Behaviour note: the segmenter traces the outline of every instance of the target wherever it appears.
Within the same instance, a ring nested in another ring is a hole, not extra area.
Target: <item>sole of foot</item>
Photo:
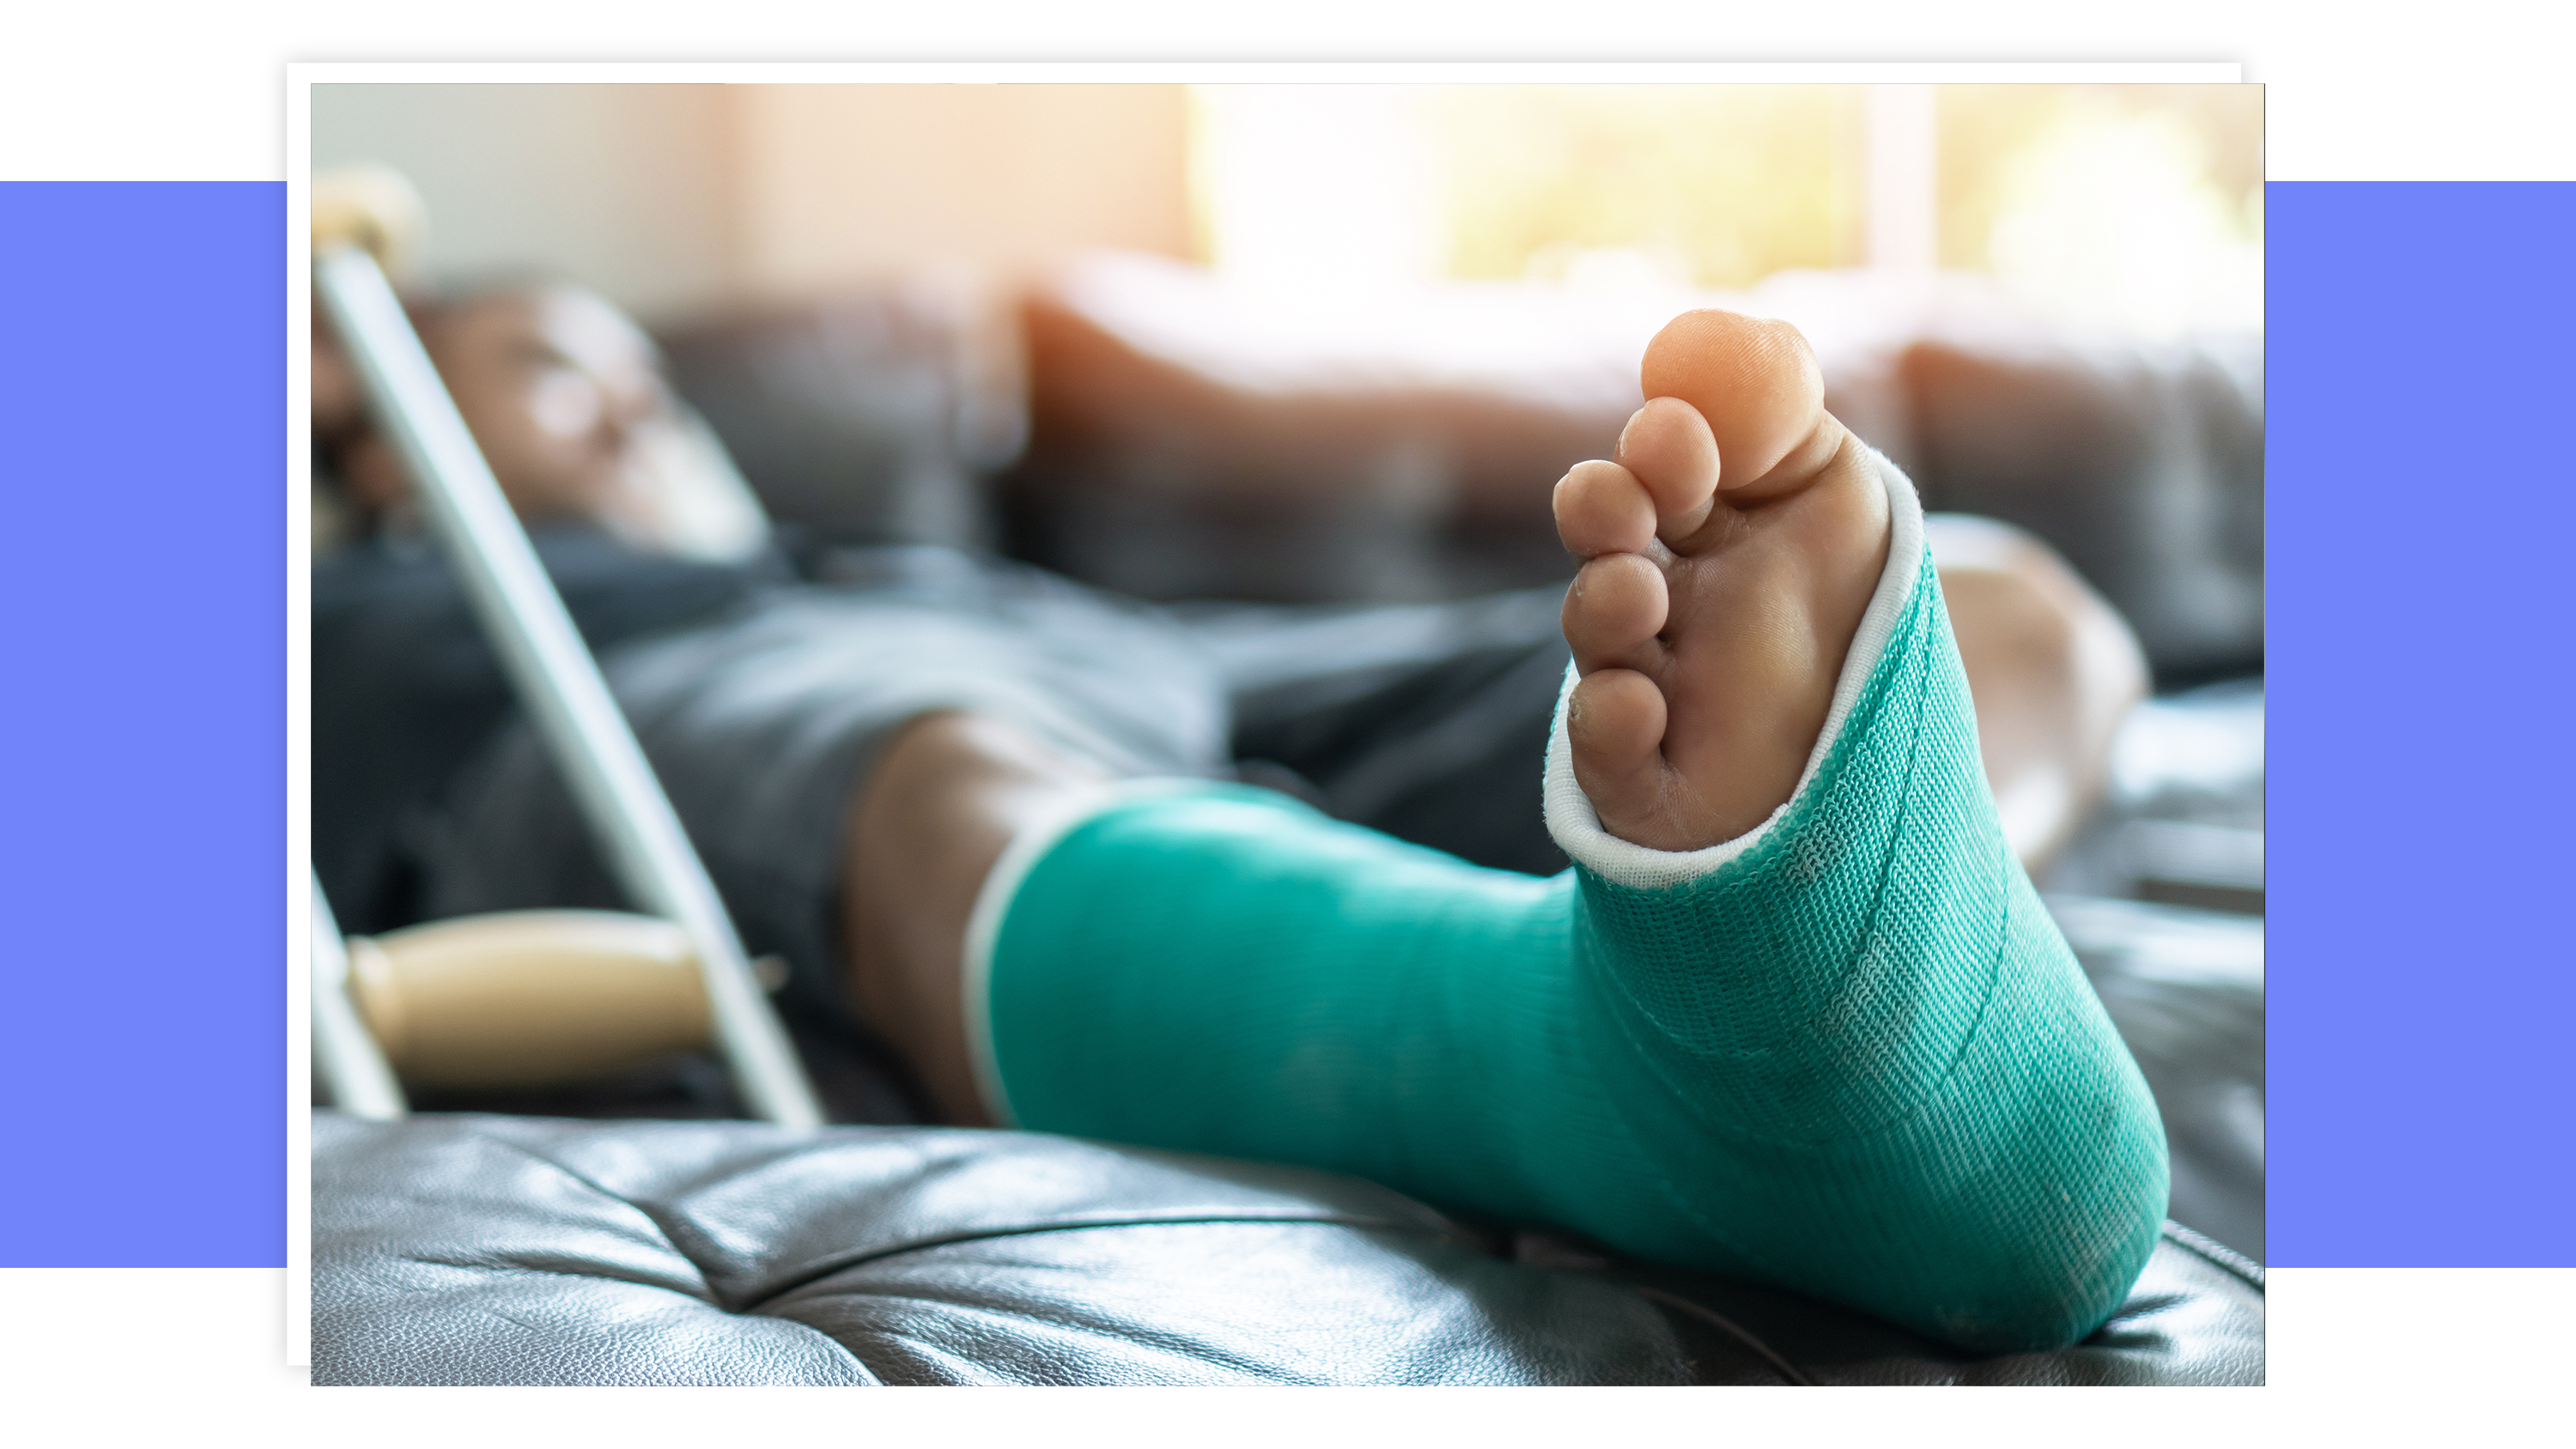
[[[1646,402],[1625,427],[1613,459],[1579,463],[1555,488],[1554,509],[1561,540],[1584,562],[1567,596],[1562,622],[1579,673],[1566,720],[1575,776],[1611,835],[1654,850],[1683,851],[1719,844],[1752,830],[1789,799],[1821,731],[1849,645],[1886,564],[1890,510],[1867,450],[1822,407],[1822,377],[1807,342],[1788,324],[1702,310],[1674,319],[1649,343],[1640,372]]]

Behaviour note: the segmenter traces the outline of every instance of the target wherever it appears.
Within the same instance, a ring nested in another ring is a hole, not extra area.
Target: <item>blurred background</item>
[[[925,264],[960,264],[1025,279],[1095,248],[1146,252],[1281,286],[1334,288],[1449,278],[1530,279],[1579,287],[1748,287],[1779,271],[1864,266],[1986,274],[2061,317],[2172,333],[2261,326],[2262,100],[2259,86],[924,86],[318,85],[312,100],[313,163],[392,162],[422,188],[437,219],[427,258],[433,271],[547,266],[584,279],[647,320],[816,294]]]
[[[920,542],[993,550],[1143,598],[1386,603],[1547,584],[1572,576],[1548,519],[1547,491],[1573,461],[1606,454],[1640,398],[1635,365],[1647,339],[1678,310],[1714,304],[1795,321],[1817,348],[1834,412],[1911,473],[1931,509],[2000,517],[2050,542],[2129,622],[2157,689],[2121,730],[2105,805],[2040,881],[2112,1013],[2144,1058],[2203,1065],[2155,1085],[2176,1149],[2176,1215],[2261,1258],[2263,97],[2259,86],[331,85],[311,90],[313,165],[389,164],[427,201],[424,284],[548,275],[592,286],[645,322],[710,439],[708,467],[757,505],[776,541],[809,560],[840,544]],[[322,479],[316,545],[335,527]],[[711,524],[708,552],[742,540]]]
[[[678,378],[776,518],[836,541],[899,539],[990,545],[1144,597],[1408,600],[1530,583],[1564,572],[1538,499],[1569,462],[1601,453],[1637,400],[1633,367],[1646,337],[1683,307],[1714,302],[1799,323],[1825,360],[1838,415],[1911,471],[1934,507],[1994,514],[2040,531],[2131,616],[2166,686],[2250,672],[2260,663],[2261,88],[2245,86],[1785,86],[479,85],[318,85],[311,94],[313,164],[390,163],[421,189],[433,219],[421,268],[433,281],[548,273],[596,287],[664,338]]]

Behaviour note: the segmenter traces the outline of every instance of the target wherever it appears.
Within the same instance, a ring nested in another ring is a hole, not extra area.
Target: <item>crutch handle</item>
[[[712,1042],[708,1000],[687,934],[667,921],[618,912],[553,910],[500,913],[444,921],[348,942],[352,994],[372,1033],[404,1080],[418,1087],[519,1087],[549,1085],[599,1077],[665,1054],[706,1047]]]
[[[357,164],[316,172],[310,185],[312,253],[318,257],[335,246],[353,245],[371,254],[389,276],[402,276],[418,253],[426,231],[426,208],[418,190],[398,171],[376,164]]]

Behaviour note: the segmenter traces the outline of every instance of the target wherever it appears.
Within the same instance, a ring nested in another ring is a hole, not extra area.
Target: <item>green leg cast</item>
[[[1022,841],[988,888],[968,966],[987,1094],[1004,1117],[1029,1128],[1348,1171],[1440,1204],[1574,1229],[1638,1257],[1770,1280],[1843,1302],[1980,1351],[2051,1347],[2084,1336],[2114,1311],[2153,1249],[2166,1202],[2166,1149],[2147,1088],[2002,837],[1978,764],[1970,700],[1906,488],[1892,561],[1807,777],[1785,810],[1744,839],[1683,856],[1613,842],[1572,802],[1560,727],[1549,816],[1578,867],[1549,881],[1479,868],[1328,819],[1268,792],[1205,785],[1116,798],[1057,833]]]

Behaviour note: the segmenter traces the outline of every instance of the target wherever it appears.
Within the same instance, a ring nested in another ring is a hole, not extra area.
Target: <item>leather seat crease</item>
[[[2170,1229],[2121,1314],[2085,1343],[2053,1353],[1975,1360],[1857,1314],[1757,1285],[1522,1251],[1372,1184],[1325,1174],[1029,1134],[925,1128],[838,1128],[808,1139],[741,1122],[584,1122],[484,1116],[427,1116],[381,1125],[320,1112],[314,1124],[313,1381],[326,1384],[1413,1383],[1614,1384],[1837,1382],[2260,1383],[2261,1271],[2182,1229]]]

